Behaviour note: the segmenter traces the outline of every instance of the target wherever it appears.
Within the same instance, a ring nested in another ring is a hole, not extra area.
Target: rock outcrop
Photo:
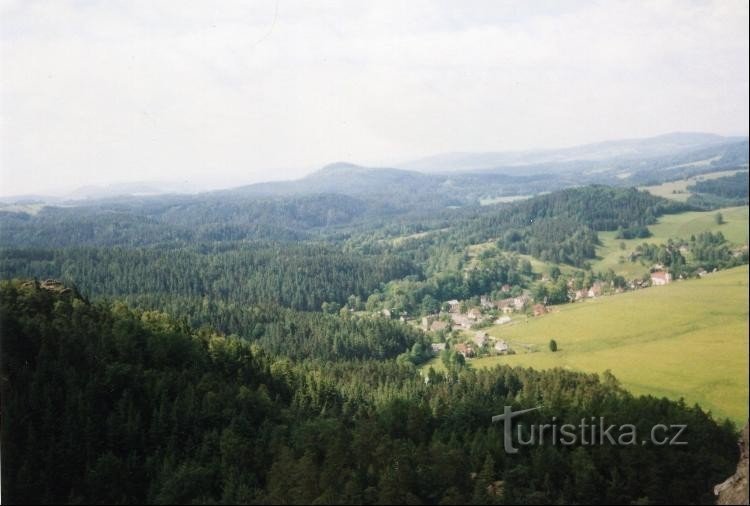
[[[748,432],[749,428],[747,424],[742,432],[742,436],[740,442],[740,459],[735,474],[720,484],[714,487],[714,493],[717,497],[717,504],[721,505],[734,504],[749,504],[748,459],[749,452],[748,449],[749,436]]]

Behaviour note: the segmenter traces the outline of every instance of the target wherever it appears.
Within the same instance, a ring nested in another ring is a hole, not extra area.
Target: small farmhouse
[[[505,354],[509,352],[509,347],[506,341],[502,339],[500,339],[495,343],[494,347],[495,351],[501,354]]]
[[[475,321],[481,318],[482,314],[480,310],[477,308],[473,308],[467,312],[467,317],[472,320]]]
[[[547,313],[548,311],[546,307],[542,304],[535,304],[533,307],[533,315],[536,316],[540,316]]]
[[[665,271],[656,271],[651,273],[651,282],[653,286],[658,286],[665,285],[671,282],[672,278],[671,274]]]
[[[454,346],[454,350],[458,353],[462,355],[466,358],[470,358],[474,356],[475,352],[470,344],[459,343]]]
[[[487,342],[489,338],[489,336],[486,332],[482,331],[478,331],[475,335],[473,339],[474,341],[478,347],[483,347]]]
[[[513,305],[516,311],[522,311],[531,300],[528,295],[524,294],[514,298],[513,301]]]

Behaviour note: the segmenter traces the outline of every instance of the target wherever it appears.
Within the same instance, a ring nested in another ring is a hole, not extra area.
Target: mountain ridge
[[[438,154],[394,164],[400,168],[429,172],[451,172],[491,170],[499,166],[513,167],[546,163],[560,163],[574,161],[600,161],[608,158],[621,159],[652,157],[660,157],[676,150],[684,152],[714,146],[747,142],[748,136],[722,136],[717,134],[694,132],[673,132],[651,137],[609,140],[560,148],[545,148],[539,149],[477,152],[463,151]]]

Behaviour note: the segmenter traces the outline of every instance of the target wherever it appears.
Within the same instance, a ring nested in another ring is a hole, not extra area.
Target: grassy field
[[[599,259],[592,264],[592,269],[596,272],[611,269],[629,279],[643,275],[648,269],[639,263],[620,262],[620,257],[626,258],[639,245],[645,242],[659,244],[665,243],[670,238],[689,238],[691,234],[695,234],[706,231],[721,231],[729,241],[735,244],[748,244],[748,206],[719,209],[726,222],[722,225],[716,225],[714,218],[717,211],[703,212],[690,212],[672,215],[667,215],[660,218],[657,224],[648,227],[653,236],[645,239],[620,240],[615,238],[616,232],[602,232],[598,234],[602,244],[597,249],[597,255]],[[621,250],[620,243],[625,243],[626,248]]]
[[[684,397],[688,403],[698,403],[718,417],[728,417],[739,424],[748,418],[748,267],[744,266],[698,279],[557,307],[550,314],[488,329],[489,335],[507,340],[518,353],[514,355],[475,359],[470,362],[472,367],[481,368],[502,364],[526,366],[541,369],[559,367],[590,372],[612,371],[627,389],[636,394],[649,394],[677,399]],[[548,341],[553,338],[558,342],[559,351],[553,354],[548,348]],[[531,353],[523,352],[523,345],[534,345],[538,351]],[[438,360],[433,360],[429,365],[440,367]]]
[[[480,205],[484,206],[489,205],[500,203],[510,203],[528,199],[534,196],[532,195],[514,195],[512,196],[490,197],[480,198]]]
[[[723,171],[700,175],[676,181],[667,182],[659,185],[649,186],[639,188],[655,195],[670,199],[684,202],[693,194],[687,190],[687,187],[694,184],[699,181],[703,181],[733,175],[738,172],[743,172],[736,170]]]

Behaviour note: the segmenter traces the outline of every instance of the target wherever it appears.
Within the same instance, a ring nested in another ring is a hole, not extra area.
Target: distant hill
[[[126,182],[103,185],[89,185],[80,187],[61,197],[67,200],[76,200],[97,199],[127,196],[144,196],[165,194],[172,193],[176,194],[191,193],[198,191],[197,187],[187,182],[145,181],[138,181],[134,182]]]
[[[537,152],[454,154],[435,157],[405,165],[431,168],[429,172],[404,168],[382,167],[367,167],[346,162],[333,163],[297,180],[258,183],[222,190],[196,193],[185,183],[125,183],[83,188],[65,197],[48,198],[31,196],[0,199],[0,213],[38,213],[50,205],[66,207],[99,207],[120,212],[125,209],[139,210],[150,217],[160,216],[172,225],[189,226],[183,217],[200,211],[205,216],[222,215],[245,233],[247,219],[269,226],[292,224],[288,233],[293,237],[304,231],[305,226],[337,226],[364,219],[391,219],[395,216],[416,213],[431,219],[439,212],[462,208],[469,210],[480,205],[505,203],[568,188],[595,184],[622,187],[651,186],[713,172],[744,168],[748,165],[748,138],[723,137],[715,135],[678,133],[643,139],[611,141],[559,150],[546,150]],[[712,199],[699,205],[706,209],[729,204]],[[492,166],[501,162],[507,165]],[[181,238],[183,230],[176,233]]]
[[[728,137],[704,133],[672,133],[654,137],[639,139],[614,140],[566,148],[522,151],[470,153],[446,153],[397,164],[400,168],[435,173],[470,171],[507,170],[512,172],[512,168],[531,167],[542,168],[546,171],[554,171],[596,166],[605,169],[612,165],[622,166],[623,162],[640,162],[647,159],[667,159],[677,156],[693,154],[720,154],[727,149],[732,149],[736,146],[747,146],[748,137]]]
[[[378,168],[366,167],[344,162],[337,162],[326,166],[300,179],[289,181],[258,183],[228,190],[234,193],[271,196],[318,193],[336,193],[349,195],[372,194],[392,191],[395,184],[398,188],[418,191],[438,185],[443,178],[414,171],[390,168]]]

